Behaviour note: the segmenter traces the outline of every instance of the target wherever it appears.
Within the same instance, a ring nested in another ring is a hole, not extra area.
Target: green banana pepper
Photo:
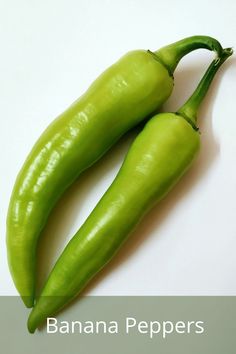
[[[220,66],[232,53],[232,49],[228,48],[224,50],[221,58],[213,61],[190,99],[175,113],[163,113],[155,115],[146,125],[143,130],[134,141],[117,176],[112,184],[80,229],[70,241],[56,263],[36,304],[30,315],[28,322],[28,328],[31,333],[49,316],[51,316],[63,307],[71,300],[76,297],[95,274],[112,258],[124,241],[140,220],[154,204],[165,196],[190,166],[198,153],[200,145],[200,136],[196,124],[197,110],[206,93],[213,78]]]
[[[143,50],[138,50],[130,52],[109,68],[92,84],[86,93],[55,120],[41,136],[31,151],[20,172],[15,183],[10,202],[7,220],[7,245],[9,266],[15,285],[27,307],[32,307],[34,303],[35,291],[37,241],[52,209],[59,198],[63,193],[80,174],[97,160],[126,132],[157,109],[171,94],[173,86],[173,79],[172,74],[180,59],[189,52],[198,48],[205,48],[216,51],[220,55],[223,49],[215,39],[204,36],[194,36],[180,41],[163,48],[154,53]]]

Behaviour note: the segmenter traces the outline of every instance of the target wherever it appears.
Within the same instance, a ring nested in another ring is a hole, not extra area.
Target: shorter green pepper
[[[112,184],[83,225],[69,243],[60,257],[50,275],[40,297],[30,315],[28,323],[28,331],[33,332],[47,317],[52,315],[63,307],[78,294],[95,274],[112,258],[129,234],[148,210],[158,201],[164,197],[190,166],[199,150],[200,144],[200,139],[196,122],[196,116],[198,108],[205,95],[214,76],[221,65],[232,53],[232,49],[225,49],[220,59],[213,61],[190,99],[181,107],[177,113],[164,113],[156,115],[147,123],[144,129],[135,140],[117,176]]]

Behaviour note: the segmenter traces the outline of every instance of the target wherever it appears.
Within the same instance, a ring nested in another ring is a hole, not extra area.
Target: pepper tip
[[[31,317],[32,311],[28,319],[27,324],[28,332],[32,334],[34,333],[36,329]]]

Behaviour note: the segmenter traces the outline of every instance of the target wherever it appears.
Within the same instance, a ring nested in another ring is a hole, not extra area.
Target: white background
[[[200,34],[210,35],[219,39],[224,47],[236,46],[236,0],[159,1],[155,0],[84,1],[80,0],[13,0],[0,0],[0,96],[1,106],[0,148],[1,154],[0,219],[0,295],[14,295],[16,292],[8,270],[5,243],[5,221],[10,194],[17,174],[25,158],[35,141],[50,122],[85,91],[89,84],[107,67],[128,51],[137,48],[156,50],[162,46],[191,35]],[[199,114],[199,124],[201,129],[202,151],[194,166],[164,201],[159,204],[142,222],[132,236],[112,262],[87,289],[86,293],[100,295],[236,295],[236,206],[236,99],[236,59],[235,55],[223,66],[213,84]],[[43,282],[61,250],[85,219],[112,181],[136,132],[127,135],[98,163],[81,177],[62,199],[52,214],[40,243],[39,285]],[[163,108],[168,111],[177,109],[193,90],[214,55],[206,50],[198,50],[182,60],[175,74],[175,91]]]

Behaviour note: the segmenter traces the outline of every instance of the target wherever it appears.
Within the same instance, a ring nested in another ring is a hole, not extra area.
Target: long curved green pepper
[[[18,176],[11,197],[7,220],[7,244],[9,265],[15,285],[27,307],[32,307],[34,302],[36,273],[36,252],[38,238],[47,221],[49,215],[56,202],[63,193],[80,174],[102,156],[123,134],[136,125],[160,106],[171,94],[173,86],[173,71],[182,57],[193,50],[200,48],[205,48],[216,51],[219,56],[222,52],[222,47],[215,39],[205,36],[194,36],[180,41],[163,48],[154,53],[143,50],[138,50],[130,52],[109,68],[93,83],[85,94],[54,121],[41,136],[31,151]]]
[[[213,78],[220,66],[232,53],[232,49],[225,49],[220,59],[213,61],[194,93],[186,103],[175,113],[164,113],[156,115],[148,122],[143,130],[134,141],[116,178],[81,228],[70,241],[55,265],[37,302],[29,317],[28,328],[31,333],[48,317],[54,314],[63,307],[78,294],[95,274],[112,258],[129,234],[148,210],[158,201],[163,198],[176,183],[189,167],[197,154],[200,146],[200,140],[196,120],[197,110],[206,93]]]

